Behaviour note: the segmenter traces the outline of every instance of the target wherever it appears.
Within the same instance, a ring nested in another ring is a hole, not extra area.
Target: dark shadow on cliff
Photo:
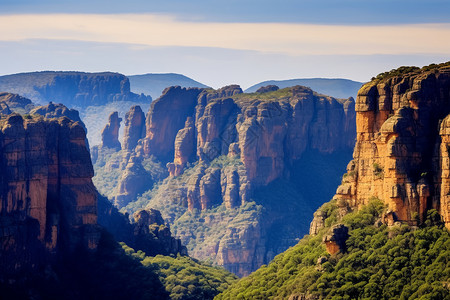
[[[108,232],[103,230],[97,251],[91,252],[79,247],[72,254],[62,258],[58,262],[46,266],[30,274],[19,274],[13,279],[9,279],[9,284],[5,282],[0,283],[0,293],[1,299],[103,299],[169,299],[168,294],[155,273],[127,255]]]
[[[296,161],[293,165],[289,179],[279,179],[255,191],[254,198],[257,204],[262,204],[265,208],[265,212],[264,223],[270,224],[267,228],[267,249],[270,249],[277,254],[296,244],[299,238],[308,233],[314,211],[324,203],[328,201],[332,198],[341,179],[341,174],[345,172],[346,165],[351,158],[351,151],[343,151],[330,154],[320,154],[316,152],[307,151],[300,160]]]

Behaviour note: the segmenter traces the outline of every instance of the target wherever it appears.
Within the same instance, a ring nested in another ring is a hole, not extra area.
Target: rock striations
[[[103,230],[101,225],[111,231],[117,238],[127,242],[137,250],[144,250],[149,255],[174,255],[178,254],[187,255],[187,251],[179,239],[173,238],[160,213],[155,210],[142,210],[135,214],[135,224],[130,224],[128,218],[119,212],[105,199],[98,204],[98,193],[92,181],[94,174],[86,139],[86,132],[81,121],[75,121],[68,118],[79,119],[77,111],[67,109],[64,105],[51,103],[46,106],[33,108],[29,115],[22,116],[18,114],[0,115],[0,163],[2,170],[0,174],[0,283],[6,283],[8,279],[23,273],[33,271],[41,272],[43,268],[64,259],[81,250],[95,251],[99,245]],[[27,275],[32,276],[32,272]]]
[[[450,62],[439,65],[432,65],[423,68],[405,67],[381,74],[360,89],[356,102],[357,138],[352,160],[348,165],[342,183],[337,190],[335,198],[341,207],[354,209],[368,203],[369,199],[375,197],[384,201],[391,213],[390,219],[414,225],[423,222],[427,209],[437,209],[450,229],[450,196],[449,138],[450,90]],[[323,218],[320,213],[315,216],[310,233],[316,233]]]
[[[80,244],[89,249],[95,249],[100,235],[97,225],[97,193],[91,179],[94,174],[86,142],[85,131],[80,123],[71,121],[66,117],[47,119],[39,116],[24,118],[19,115],[14,114],[0,119],[0,156],[2,168],[0,175],[1,188],[0,227],[2,252],[0,262],[3,275],[40,266],[64,252],[73,251],[76,246]]]
[[[310,89],[299,86],[278,91],[277,90],[263,94],[242,94],[242,90],[237,86],[230,86],[217,90],[183,89],[176,87],[167,89],[163,96],[153,102],[147,120],[147,133],[143,143],[142,155],[146,157],[151,155],[168,160],[173,156],[173,163],[168,164],[169,172],[175,176],[181,174],[184,165],[189,161],[199,160],[208,163],[223,155],[231,157],[235,156],[242,160],[246,170],[247,183],[258,186],[265,185],[284,175],[291,163],[300,158],[306,149],[313,149],[323,153],[328,153],[351,147],[354,130],[354,103],[352,99],[340,100],[316,94]],[[195,143],[196,153],[192,150]]]

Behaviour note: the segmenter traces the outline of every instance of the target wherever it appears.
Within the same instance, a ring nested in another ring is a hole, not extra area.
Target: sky
[[[380,73],[404,65],[420,66],[450,61],[450,0],[380,0],[376,1],[356,0],[282,0],[276,1],[230,0],[226,1],[218,0],[130,0],[126,1],[86,0],[71,1],[65,0],[0,0],[0,75],[24,72],[48,70],[84,71],[91,72],[112,71],[130,75],[150,73],[179,73],[216,88],[230,84],[239,84],[244,88],[265,80],[278,80],[298,78],[345,78],[363,82]]]

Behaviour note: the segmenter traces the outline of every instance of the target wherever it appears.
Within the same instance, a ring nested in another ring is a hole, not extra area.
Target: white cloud
[[[267,53],[277,53],[291,55],[361,55],[386,54],[450,54],[450,23],[440,24],[421,24],[378,26],[344,26],[283,23],[207,23],[179,21],[170,16],[146,14],[126,14],[106,15],[84,14],[25,14],[23,15],[0,15],[0,41],[18,41],[32,39],[72,40],[108,43],[116,43],[151,46],[210,47],[243,50],[250,50]]]

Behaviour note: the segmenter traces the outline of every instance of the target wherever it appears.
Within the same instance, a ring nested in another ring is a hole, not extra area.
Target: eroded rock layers
[[[70,252],[78,245],[91,249],[96,249],[100,233],[97,226],[97,192],[92,182],[93,170],[86,144],[86,134],[80,122],[74,122],[65,117],[48,119],[38,116],[24,118],[16,114],[0,118],[0,161],[2,170],[0,174],[1,194],[0,217],[1,251],[0,260],[2,274],[14,273],[26,268],[37,267],[53,259],[63,252]]]
[[[423,68],[402,68],[380,75],[360,89],[356,102],[357,139],[352,160],[349,164],[341,186],[337,190],[335,198],[341,207],[357,208],[365,204],[373,197],[383,200],[393,214],[395,220],[413,225],[420,223],[424,219],[427,209],[437,209],[450,229],[450,172],[449,151],[450,75],[450,67],[447,63]],[[321,216],[317,215],[312,228],[312,233],[316,232]]]
[[[169,162],[167,166],[172,177],[180,175],[187,162],[198,161],[208,163],[221,156],[236,157],[242,161],[245,167],[245,172],[236,169],[220,170],[199,174],[188,201],[189,208],[209,208],[211,202],[226,202],[229,207],[242,204],[248,197],[249,185],[263,186],[287,174],[291,163],[300,158],[306,149],[313,149],[325,154],[351,147],[354,135],[354,103],[352,99],[340,100],[317,94],[308,88],[298,86],[279,91],[273,90],[263,94],[243,94],[239,86],[229,86],[218,90],[184,89],[177,87],[168,88],[162,96],[153,102],[147,120],[146,135],[137,150],[145,157],[152,155]]]

